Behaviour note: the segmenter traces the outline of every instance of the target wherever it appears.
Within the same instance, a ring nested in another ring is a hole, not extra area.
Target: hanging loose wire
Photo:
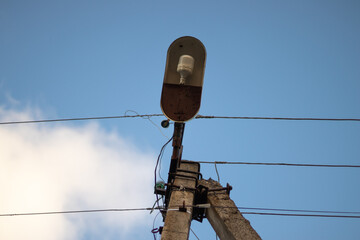
[[[124,115],[127,116],[128,116],[127,113],[130,112],[137,114],[137,116],[142,116],[143,119],[146,119],[150,121],[150,123],[154,125],[159,131],[162,135],[163,136],[167,139],[169,139],[169,137],[164,134],[160,127],[151,120],[151,117],[153,116],[147,115],[145,116],[144,114],[143,116],[141,115],[137,112],[133,110],[127,110]]]
[[[158,166],[163,154],[165,148],[170,142],[173,138],[172,136],[162,147],[161,149],[158,157],[157,160],[154,172],[154,177],[155,183],[154,187],[156,187],[157,181],[157,170]],[[159,199],[158,194],[155,194],[156,198],[156,202],[155,202],[160,210]],[[151,213],[153,210],[150,212]],[[154,205],[155,207],[155,204]],[[154,207],[153,208],[154,210]]]
[[[165,143],[161,149],[161,150],[158,156],[157,161],[155,168],[155,179],[156,177],[156,171],[159,166],[159,169],[158,173],[161,180],[164,181],[164,180],[161,176],[160,169],[161,171],[161,162],[164,152],[164,151],[166,147],[173,138],[173,137],[171,138]]]
[[[158,157],[158,162],[156,168],[158,165],[158,174],[161,180],[165,182],[166,181],[162,178],[161,173],[161,168],[163,155],[165,151],[166,147],[168,144],[173,138],[173,137],[169,139],[169,140],[164,146],[160,152],[160,153]]]
[[[153,234],[154,240],[158,239],[157,238],[156,235],[159,231],[159,228],[155,228],[155,222],[157,218],[160,213],[160,211],[159,211],[154,218],[153,223],[153,229],[151,231]]]
[[[218,180],[219,184],[220,182],[220,178],[217,167],[217,166],[215,161],[214,165],[216,172]]]

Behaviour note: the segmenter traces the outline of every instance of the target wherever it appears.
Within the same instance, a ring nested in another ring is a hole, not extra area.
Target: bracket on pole
[[[166,185],[170,185],[173,183],[175,175],[177,172],[177,170],[180,165],[180,163],[182,155],[182,148],[183,150],[182,143],[185,125],[185,123],[183,123],[175,122],[174,127],[173,141],[172,143],[173,149],[168,176],[168,184]],[[166,188],[165,197],[165,206],[167,209],[169,202],[171,193],[171,189],[168,187]]]

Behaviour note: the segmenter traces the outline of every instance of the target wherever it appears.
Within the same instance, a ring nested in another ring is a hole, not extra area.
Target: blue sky
[[[160,113],[160,99],[167,49],[176,38],[189,35],[200,39],[208,50],[201,109],[199,113],[203,115],[291,117],[360,118],[360,32],[360,1],[229,1],[220,3],[215,1],[12,1],[0,0],[0,120],[20,120],[40,118],[63,118],[122,115],[129,109],[141,114]],[[13,173],[11,178],[0,177],[3,191],[0,196],[8,196],[7,203],[18,200],[20,205],[2,204],[1,212],[28,210],[66,210],[70,208],[149,207],[155,199],[151,190],[156,157],[166,140],[155,126],[145,119],[74,122],[0,127],[2,142],[7,146],[0,151],[5,171]],[[202,161],[230,161],[332,164],[360,164],[360,124],[355,122],[235,120],[199,120],[188,121],[185,129],[183,158]],[[234,188],[231,195],[237,206],[345,211],[360,211],[359,169],[342,169],[225,165],[218,167],[222,184],[230,183]],[[134,221],[128,221],[117,213],[59,217],[48,229],[56,229],[59,239],[99,239],[151,239],[152,219],[148,212],[125,215]],[[360,235],[358,219],[262,216],[246,215],[253,227],[265,239],[354,239]],[[28,191],[27,181],[37,184],[48,178],[53,190],[52,197],[40,192],[42,199],[31,193],[23,200],[17,199],[21,192]],[[36,231],[40,225],[29,219],[1,219],[2,223],[27,226],[26,234],[41,239]],[[215,239],[215,234],[206,220],[201,224],[193,222],[192,227],[200,239]],[[201,171],[206,178],[217,178],[213,165],[201,165]],[[171,151],[168,147],[162,162],[162,175],[166,177]],[[24,176],[20,173],[32,171],[48,172],[38,183],[35,175]],[[123,192],[130,186],[144,187],[142,195],[132,190],[129,196]],[[44,209],[32,203],[39,201],[57,201]],[[6,236],[10,239],[20,238],[18,231],[8,231]],[[67,227],[61,228],[60,224],[71,227],[73,235],[63,235]],[[162,129],[164,135],[171,136],[173,129]],[[15,189],[10,187],[9,179],[16,179]],[[158,126],[164,118],[151,118]],[[26,152],[19,162],[14,156]],[[41,216],[36,220],[51,222],[48,218]],[[56,168],[62,169],[63,175],[56,176]],[[73,164],[79,168],[77,172],[71,172]],[[63,180],[68,176],[78,184]],[[67,157],[66,168],[60,163]],[[120,172],[127,166],[132,171]],[[35,162],[44,155],[42,162]]]

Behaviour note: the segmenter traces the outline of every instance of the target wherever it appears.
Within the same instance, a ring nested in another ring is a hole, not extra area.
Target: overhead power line
[[[335,211],[304,210],[287,209],[267,208],[262,208],[240,207],[234,207],[214,206],[210,206],[213,208],[235,208],[245,210],[256,210],[256,212],[240,212],[243,214],[253,214],[266,215],[289,216],[317,217],[328,217],[351,218],[360,218],[360,212]],[[57,211],[39,212],[17,213],[4,214],[0,214],[0,217],[30,216],[35,215],[43,215],[66,214],[93,213],[100,212],[120,212],[143,211],[151,211],[154,209],[163,209],[165,208],[154,207],[156,208],[149,207],[151,208],[122,208],[100,209],[83,210],[63,211]],[[257,210],[266,211],[294,212],[303,212],[301,213],[287,213],[265,212],[260,212]],[[186,207],[199,207],[195,205],[185,206]],[[178,208],[172,208],[166,210],[178,210]],[[307,214],[309,213],[324,213],[322,214]],[[337,215],[339,214],[348,214],[346,215]]]
[[[270,162],[266,163],[262,162],[243,162],[239,161],[235,162],[219,161],[197,161],[195,162],[206,164],[216,164],[214,165],[223,164],[232,164],[237,165],[235,164],[244,165],[256,165],[275,166],[284,166],[303,167],[324,167],[343,168],[360,168],[360,165],[347,165],[327,164],[308,164],[288,163],[278,163]]]
[[[54,122],[76,121],[95,120],[117,119],[126,118],[143,118],[158,117],[165,116],[162,114],[139,114],[135,115],[108,116],[92,117],[72,118],[46,119],[38,120],[11,121],[5,122],[0,122],[0,125],[19,124],[39,123]],[[309,118],[275,117],[263,117],[229,116],[214,116],[198,115],[194,118],[199,119],[224,119],[247,120],[295,120],[300,121],[298,120],[313,121],[360,121],[360,119],[354,118]]]
[[[18,121],[0,122],[1,125],[12,124],[17,124],[36,123],[55,122],[74,121],[96,120],[114,119],[129,118],[144,118],[159,116],[163,116],[163,114],[145,114],[141,115],[139,114],[137,115],[132,115],[112,116],[94,117],[74,118],[66,118],[54,119],[34,120]]]
[[[105,212],[120,212],[139,211],[146,211],[154,209],[152,208],[114,208],[112,209],[100,209],[84,210],[64,211],[59,211],[39,212],[20,213],[0,214],[0,217],[23,216],[38,215],[45,215],[64,214],[69,214],[86,213]]]
[[[242,214],[251,214],[264,215],[281,216],[289,216],[306,217],[321,217],[338,218],[360,218],[360,216],[342,215],[329,215],[311,214],[299,214],[281,213],[276,213],[258,212],[242,212]]]
[[[201,119],[233,119],[252,120],[285,120],[310,121],[360,121],[360,119],[354,118],[308,118],[288,117],[256,117],[236,116],[212,116],[198,115],[194,118]]]
[[[246,210],[250,210],[269,211],[290,212],[294,212],[311,213],[338,214],[360,214],[360,212],[356,211],[338,211],[320,210],[314,210],[296,209],[292,209],[274,208],[265,208],[247,207],[243,207],[239,206],[241,207],[236,207],[237,209]],[[217,208],[230,208],[232,207],[221,206],[223,207],[218,206]]]

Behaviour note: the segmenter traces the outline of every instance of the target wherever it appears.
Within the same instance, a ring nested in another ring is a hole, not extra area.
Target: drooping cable
[[[158,156],[154,172],[154,177],[155,183],[154,187],[156,187],[157,181],[157,170],[158,166],[163,154],[165,147],[170,143],[173,138],[172,136],[162,147]],[[159,199],[158,194],[155,194],[156,198],[156,202],[159,209],[160,208],[159,201]]]
[[[220,182],[220,178],[219,174],[216,163],[215,161],[214,164],[215,169],[217,176],[219,184]]]
[[[159,211],[154,218],[153,223],[153,227],[151,231],[153,234],[154,240],[155,240],[157,239],[156,235],[159,231],[159,229],[157,228],[155,228],[155,222],[157,218],[160,213],[160,211]]]
[[[168,139],[168,135],[167,137],[162,131],[160,127],[151,120],[151,116],[144,116],[141,118],[148,120],[151,124],[155,126],[161,134],[163,136],[167,139]],[[127,113],[130,112],[135,113],[135,114],[140,116],[141,115],[137,112],[133,110],[129,110],[125,111],[124,115],[127,116]]]

